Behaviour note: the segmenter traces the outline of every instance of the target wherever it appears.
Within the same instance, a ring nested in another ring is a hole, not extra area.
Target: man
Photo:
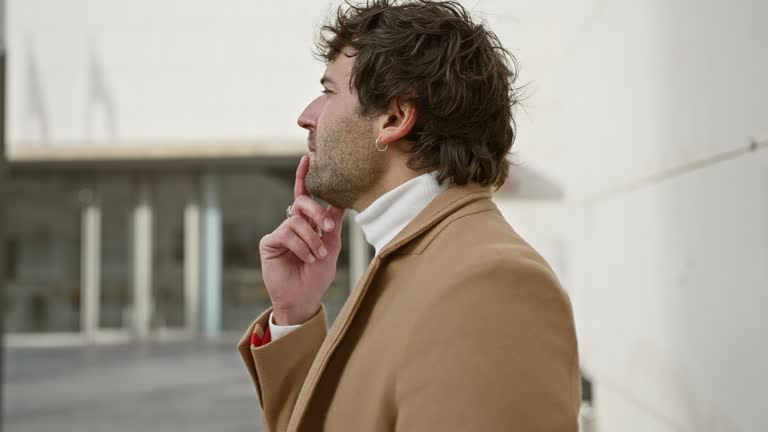
[[[495,35],[473,20],[458,2],[394,2],[380,0],[339,9],[334,22],[324,27],[318,49],[328,65],[321,81],[324,93],[309,104],[297,122],[309,132],[309,155],[302,158],[297,170],[293,204],[288,210],[288,218],[260,242],[262,273],[273,306],[252,323],[238,347],[256,386],[268,431],[576,431],[580,392],[576,339],[570,303],[547,263],[509,226],[491,200],[491,188],[503,184],[510,168],[507,158],[515,136],[512,109],[516,102],[514,58],[502,48]],[[356,218],[377,254],[328,332],[321,298],[332,282],[341,245],[341,227],[347,207],[361,212]],[[327,209],[312,200],[313,195],[331,204]]]

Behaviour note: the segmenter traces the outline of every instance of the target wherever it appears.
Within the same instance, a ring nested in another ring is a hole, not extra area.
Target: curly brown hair
[[[510,163],[507,158],[516,136],[516,127],[512,109],[519,103],[519,88],[514,87],[519,68],[515,57],[502,46],[497,36],[481,23],[475,23],[466,9],[456,1],[426,1],[370,0],[361,5],[348,0],[336,10],[334,22],[322,26],[316,44],[316,56],[329,63],[347,47],[353,48],[355,57],[350,84],[357,90],[361,115],[375,116],[384,112],[392,99],[414,104],[418,115],[416,123],[406,139],[411,143],[408,167],[415,170],[436,169],[440,183],[447,179],[461,185],[471,182],[501,187],[507,178]]]

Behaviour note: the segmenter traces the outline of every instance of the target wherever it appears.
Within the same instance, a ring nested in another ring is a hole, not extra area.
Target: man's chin
[[[337,191],[332,190],[317,177],[308,175],[305,180],[305,185],[309,193],[314,197],[336,207],[343,208],[350,208],[352,205],[344,194]]]
[[[328,197],[327,188],[323,187],[322,181],[316,173],[310,167],[310,170],[305,178],[305,186],[307,190],[312,196],[323,200],[324,201],[328,202]]]
[[[313,173],[313,169],[311,167],[304,180],[305,186],[307,190],[310,194],[314,196],[318,196],[322,193],[317,176]]]

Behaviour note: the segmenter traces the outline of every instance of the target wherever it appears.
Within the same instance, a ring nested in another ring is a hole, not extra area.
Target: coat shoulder
[[[486,202],[452,215],[433,228],[425,237],[416,242],[410,253],[418,256],[418,266],[433,283],[422,292],[427,296],[464,299],[463,293],[474,295],[490,296],[501,301],[514,297],[516,301],[534,301],[546,299],[548,303],[572,319],[572,309],[570,300],[554,270],[542,255],[514,230],[490,199]]]
[[[470,267],[484,267],[490,265],[500,270],[523,270],[527,268],[547,273],[556,279],[554,272],[546,259],[523,238],[507,221],[492,201],[488,199],[453,214],[434,227],[404,252],[408,254],[422,255],[422,262],[449,263],[455,262]]]

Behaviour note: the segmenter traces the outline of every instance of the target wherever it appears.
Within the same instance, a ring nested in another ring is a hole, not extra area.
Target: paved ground
[[[236,350],[234,338],[226,343],[212,343],[114,346],[82,348],[30,349],[6,349],[6,367],[3,387],[4,395],[3,432],[94,431],[125,432],[146,431],[228,431],[263,431],[259,417],[256,393]]]

